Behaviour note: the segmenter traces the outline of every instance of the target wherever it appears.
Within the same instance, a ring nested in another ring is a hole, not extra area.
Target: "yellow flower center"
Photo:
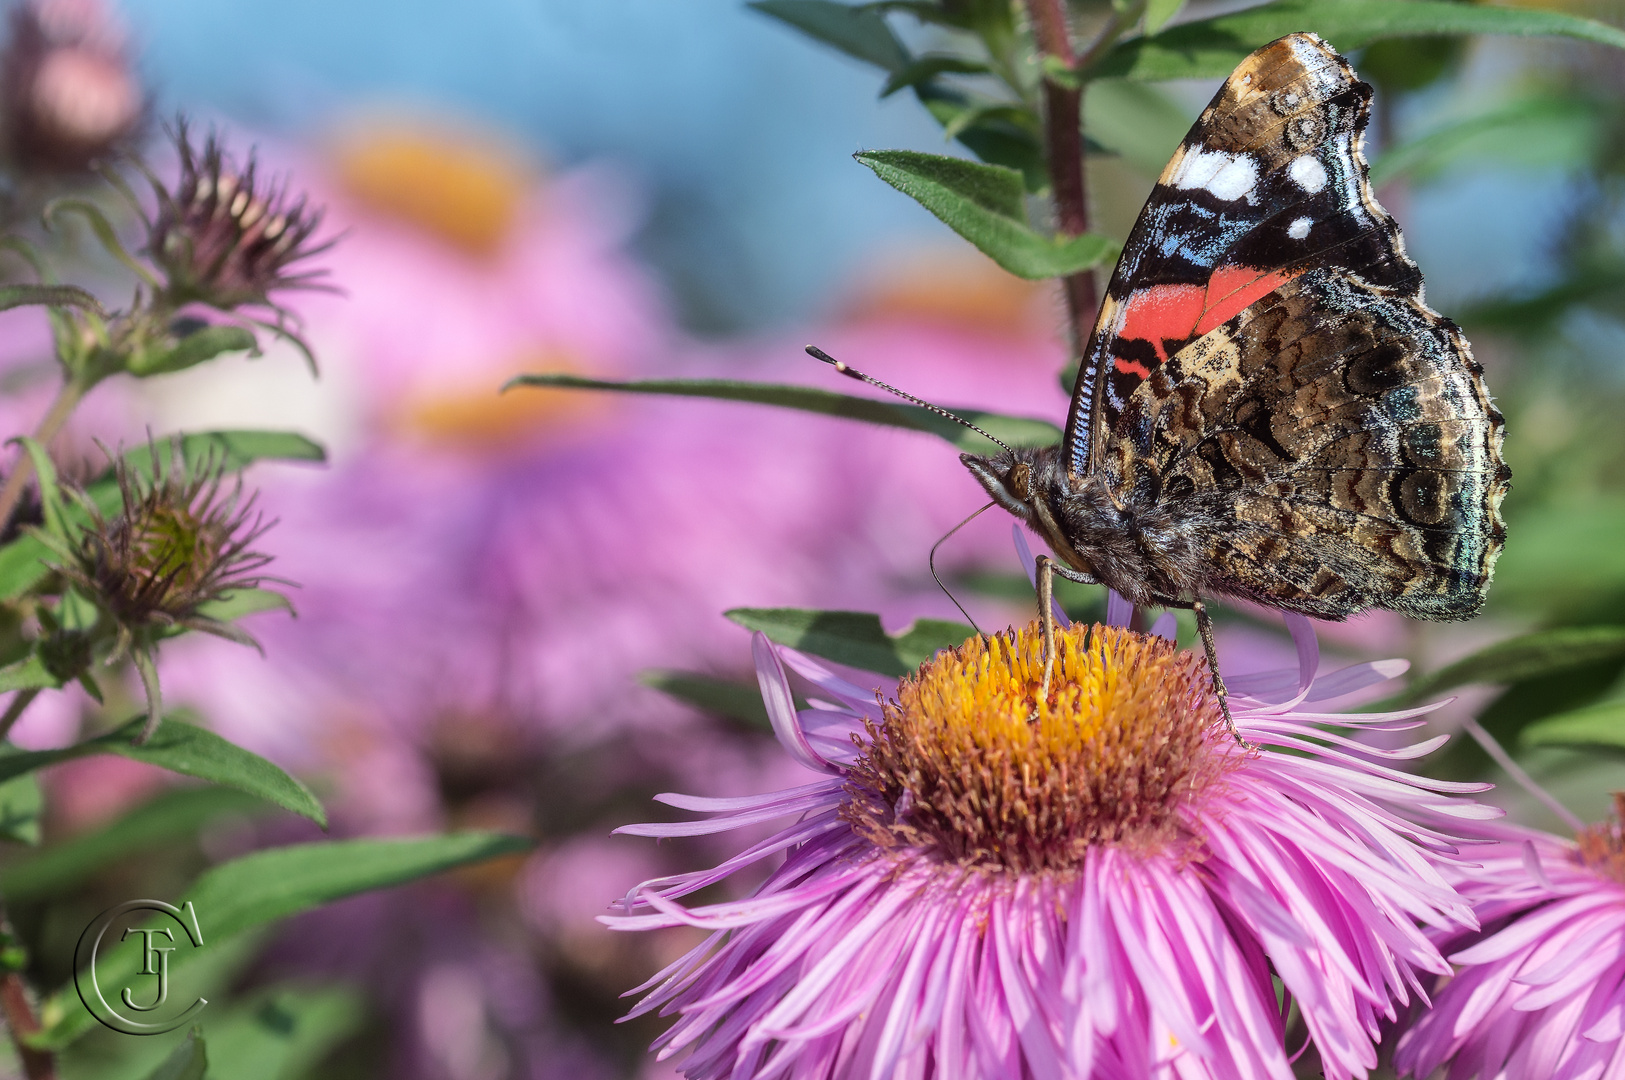
[[[1095,843],[1164,847],[1179,836],[1177,813],[1242,755],[1225,733],[1204,662],[1158,637],[1102,626],[1075,626],[1057,634],[1056,663],[1048,700],[1038,700],[1044,665],[1042,635],[1036,622],[1023,630],[974,639],[941,654],[900,685],[896,702],[885,702],[883,722],[870,726],[870,741],[851,775],[843,817],[878,845],[920,847],[962,864],[1022,872],[1069,871]]]

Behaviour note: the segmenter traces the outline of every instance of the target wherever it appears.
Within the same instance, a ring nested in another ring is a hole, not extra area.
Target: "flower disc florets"
[[[270,305],[269,294],[276,289],[316,287],[322,272],[288,273],[290,265],[322,251],[330,244],[308,244],[323,218],[320,209],[310,208],[304,195],[294,199],[279,183],[261,184],[252,152],[240,169],[211,134],[200,152],[193,147],[183,124],[172,133],[180,160],[180,177],[171,191],[158,187],[159,208],[149,236],[147,252],[167,277],[167,299],[176,306],[196,300],[226,311],[247,304]]]
[[[1576,837],[1576,856],[1582,864],[1596,873],[1625,886],[1625,792],[1616,792],[1614,796],[1614,817],[1581,830]]]
[[[883,721],[870,725],[868,746],[851,772],[846,820],[880,847],[909,846],[964,864],[1022,872],[1069,871],[1079,866],[1091,845],[1111,842],[1161,848],[1177,838],[1176,809],[1197,796],[1239,753],[1224,734],[1203,661],[1162,639],[1111,627],[1073,627],[1058,633],[1053,689],[1047,701],[1038,700],[1044,665],[1042,638],[1036,623],[1024,630],[974,639],[935,658],[899,687],[896,701],[883,704]]]
[[[265,579],[258,573],[271,558],[249,548],[269,527],[253,510],[253,498],[242,499],[240,483],[225,491],[222,471],[207,467],[189,469],[176,447],[170,468],[154,478],[142,477],[121,461],[115,466],[123,510],[108,521],[90,504],[94,524],[81,535],[72,564],[63,568],[65,574],[83,588],[114,618],[123,636],[140,635],[145,629],[182,625],[242,641],[242,632],[199,614],[203,605],[235,590],[258,587]],[[156,467],[160,457],[155,447],[151,456]]]

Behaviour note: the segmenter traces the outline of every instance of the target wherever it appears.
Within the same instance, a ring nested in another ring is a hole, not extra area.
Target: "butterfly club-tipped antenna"
[[[805,351],[811,356],[832,366],[838,373],[876,387],[974,431],[1013,455],[1015,451],[1004,442],[975,424],[949,411],[863,373],[830,356],[816,346],[807,345]]]

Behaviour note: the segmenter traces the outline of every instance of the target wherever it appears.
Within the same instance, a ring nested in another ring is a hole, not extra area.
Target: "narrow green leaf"
[[[167,717],[148,742],[137,747],[130,742],[146,722],[144,716],[102,736],[61,749],[24,752],[0,758],[0,781],[82,757],[111,753],[251,794],[326,826],[325,811],[306,786],[274,764],[205,729]]]
[[[1144,28],[1147,35],[1157,34],[1179,11],[1183,7],[1185,0],[1148,0],[1144,17]]]
[[[879,96],[884,99],[903,89],[908,88],[943,74],[986,74],[990,70],[985,63],[960,56],[933,54],[918,58],[891,74],[883,86]]]
[[[484,831],[409,838],[363,839],[306,843],[259,851],[211,869],[198,880],[185,898],[195,906],[206,946],[203,950],[181,949],[170,955],[172,974],[234,938],[272,922],[359,893],[391,887],[497,857],[525,853],[534,845],[527,839]],[[47,1001],[40,1011],[44,1029],[27,1040],[31,1046],[56,1050],[68,1045],[94,1027],[97,1020],[84,1008],[71,982]],[[103,985],[117,986],[136,971],[138,950],[115,951],[97,970]]]
[[[1489,34],[1519,36],[1564,36],[1625,49],[1625,31],[1594,21],[1554,11],[1430,0],[1277,0],[1273,2],[1172,27],[1152,37],[1135,38],[1115,46],[1088,74],[1092,77],[1118,76],[1146,80],[1225,77],[1250,52],[1285,34],[1301,31],[1316,32],[1344,54],[1381,39],[1426,35]]]
[[[57,307],[79,307],[102,314],[102,309],[98,300],[84,289],[70,285],[48,285],[15,284],[0,287],[0,311],[27,305],[41,305]]]
[[[1517,542],[1509,545],[1496,567],[1496,581],[1491,593],[1492,604],[1557,615],[1576,610],[1590,610],[1601,600],[1616,608],[1610,598],[1625,590],[1625,545],[1619,541],[1625,534],[1625,501],[1594,496],[1583,501],[1532,508],[1517,518]]]
[[[191,839],[207,823],[225,815],[249,815],[264,812],[266,804],[258,798],[233,789],[213,787],[184,787],[171,789],[142,804],[106,826],[47,847],[22,859],[8,863],[0,873],[0,892],[7,900],[24,901],[63,895],[115,862]],[[1,793],[12,784],[35,778],[35,773],[0,784]]]
[[[0,783],[0,838],[34,846],[39,844],[41,837],[40,823],[43,810],[43,795],[36,775],[27,774]],[[0,743],[0,756],[19,752],[16,748],[7,743]]]
[[[1570,627],[1541,631],[1498,642],[1426,676],[1414,680],[1402,696],[1413,702],[1470,683],[1510,684],[1577,668],[1603,660],[1625,657],[1625,627]]]
[[[771,724],[758,687],[693,672],[657,669],[643,672],[638,676],[641,683],[704,711],[737,721],[752,729],[771,731]]]
[[[64,504],[55,466],[47,450],[37,441],[28,437],[21,437],[15,441],[20,442],[28,455],[35,471],[40,494],[45,529],[63,540],[72,540],[76,532],[70,532],[64,510]]]
[[[154,1070],[148,1074],[146,1080],[204,1080],[208,1067],[208,1057],[201,1027],[194,1026],[180,1045]]]
[[[232,621],[248,615],[270,610],[280,610],[294,614],[294,606],[286,596],[272,590],[255,588],[239,590],[222,596],[217,600],[201,605],[197,612],[203,617],[224,622]]]
[[[810,387],[715,379],[674,379],[619,382],[586,378],[564,373],[540,373],[515,377],[503,389],[523,386],[604,390],[633,393],[682,396],[756,403],[935,434],[963,451],[982,454],[995,452],[998,448],[974,432],[918,406],[840,394]],[[1060,430],[1046,421],[967,409],[951,410],[1012,446],[1048,446],[1059,442]]]
[[[218,1076],[239,1080],[279,1080],[306,1076],[332,1048],[359,1029],[366,1015],[364,998],[358,990],[342,985],[311,986],[284,982],[257,993],[247,1001],[210,1020],[211,1059]]]
[[[408,838],[369,838],[295,844],[256,852],[207,871],[188,894],[205,923],[205,933],[221,938],[359,893],[389,888],[470,864],[528,852],[534,845],[528,838],[489,832],[469,832]]]
[[[862,152],[854,156],[886,182],[911,197],[1004,268],[1019,277],[1035,280],[1064,276],[1089,269],[1116,255],[1117,245],[1107,238],[1093,234],[1049,239],[1025,224],[1022,197],[1025,187],[1019,172],[1003,167],[911,151],[893,150]]]
[[[941,649],[959,645],[976,633],[971,627],[952,621],[921,619],[899,634],[886,634],[877,615],[863,612],[827,611],[788,608],[770,609],[739,608],[726,612],[725,616],[746,628],[762,632],[772,641],[852,667],[894,677],[909,676]]]
[[[1625,701],[1613,700],[1538,721],[1524,728],[1521,734],[1521,742],[1525,747],[1552,746],[1581,749],[1594,748],[1625,750]]]
[[[171,348],[134,354],[126,364],[126,370],[138,378],[181,371],[229,352],[256,352],[258,348],[257,338],[245,327],[229,324],[207,325],[194,330],[179,339]]]
[[[987,114],[983,108],[988,102],[957,87],[935,80],[928,80],[915,84],[914,91],[921,104],[945,129],[955,131],[958,142],[987,164],[1013,169],[1021,174],[1026,192],[1043,192],[1049,182],[1046,160],[1035,117],[1027,116],[1018,125],[1003,116]],[[963,119],[967,113],[975,113],[974,122],[966,123]],[[1095,148],[1093,138],[1086,136],[1086,148]]]
[[[882,13],[871,8],[821,0],[753,0],[748,6],[788,24],[807,35],[864,62],[895,72],[907,67],[912,57],[891,29]]]

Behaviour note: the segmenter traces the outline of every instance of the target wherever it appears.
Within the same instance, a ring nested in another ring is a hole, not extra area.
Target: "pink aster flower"
[[[1223,729],[1202,661],[1160,638],[1109,627],[1069,627],[1060,637],[1056,689],[1048,701],[1035,701],[1042,653],[1036,625],[942,652],[886,700],[759,636],[754,647],[763,695],[784,748],[824,779],[754,798],[660,797],[666,804],[711,815],[705,821],[631,826],[620,831],[653,837],[698,836],[793,817],[795,822],[712,869],[643,882],[605,922],[620,931],[686,926],[712,931],[710,938],[647,982],[633,1016],[656,1011],[678,1018],[655,1046],[689,1077],[1291,1077],[1294,1053],[1285,1046],[1288,1006],[1295,1001],[1328,1077],[1364,1076],[1376,1063],[1378,1025],[1421,988],[1419,975],[1449,971],[1421,926],[1441,931],[1474,927],[1472,911],[1446,880],[1456,843],[1437,824],[1498,813],[1453,794],[1478,787],[1419,779],[1368,759],[1419,757],[1441,740],[1378,752],[1326,728],[1410,728],[1421,711],[1343,716],[1304,711],[1304,706],[1384,681],[1404,665],[1368,663],[1315,679],[1318,651],[1306,621],[1295,620],[1300,670],[1233,679],[1235,721],[1252,747],[1239,747]],[[677,900],[781,853],[784,861],[748,899],[686,907]],[[800,678],[812,707],[797,713],[785,664]]]
[[[1444,1066],[1449,1080],[1513,1077],[1572,1080],[1625,1077],[1625,833],[1618,818],[1625,815],[1625,796],[1616,794],[1616,820],[1582,830],[1575,843],[1538,833],[1499,845],[1458,887],[1473,903],[1484,930],[1440,939],[1458,973],[1398,1042],[1394,1064],[1401,1074],[1428,1077]]]

